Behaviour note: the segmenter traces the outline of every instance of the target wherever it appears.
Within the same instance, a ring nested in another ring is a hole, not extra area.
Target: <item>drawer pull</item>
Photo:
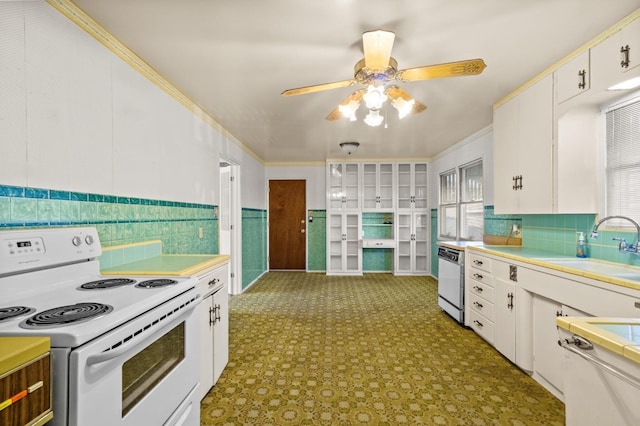
[[[216,284],[221,280],[217,278],[214,278],[208,282],[208,285],[211,286]]]
[[[481,280],[483,279],[483,275],[476,273],[474,273],[473,276],[475,278]]]
[[[477,307],[481,309],[483,308],[483,305],[480,303],[476,301],[474,301],[473,304]]]
[[[474,261],[473,259],[473,263],[478,266],[482,266],[483,265],[483,261],[475,259]]]
[[[472,288],[478,292],[482,293],[483,292],[483,288],[482,288],[478,286],[472,286],[474,287]]]
[[[480,321],[476,320],[474,320],[473,323],[477,325],[477,326],[482,328],[483,326],[483,325]]]

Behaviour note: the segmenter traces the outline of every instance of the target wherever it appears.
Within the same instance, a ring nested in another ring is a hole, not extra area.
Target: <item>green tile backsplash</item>
[[[308,212],[313,214],[313,221],[311,222],[307,221],[308,229],[307,240],[308,247],[307,254],[307,267],[308,271],[317,272],[326,271],[326,210],[311,210]]]
[[[72,226],[96,226],[103,247],[153,240],[161,240],[165,254],[218,254],[218,220],[214,214],[214,206],[210,205],[107,195],[0,185],[0,229],[15,229]],[[200,227],[203,231],[203,238],[199,238]]]

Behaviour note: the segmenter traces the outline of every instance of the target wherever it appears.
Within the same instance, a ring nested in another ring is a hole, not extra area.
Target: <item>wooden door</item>
[[[306,185],[305,180],[269,180],[269,270],[306,270],[306,207],[305,203]]]

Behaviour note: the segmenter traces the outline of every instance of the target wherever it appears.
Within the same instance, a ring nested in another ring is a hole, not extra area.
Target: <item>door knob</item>
[[[305,229],[301,229],[300,233],[301,231],[301,233],[305,233]]]

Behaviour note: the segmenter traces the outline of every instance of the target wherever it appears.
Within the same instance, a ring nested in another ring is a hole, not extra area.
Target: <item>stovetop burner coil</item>
[[[22,306],[14,306],[10,307],[0,308],[0,321],[7,319],[14,318],[16,317],[33,313],[36,310],[33,308]]]
[[[87,302],[53,308],[48,310],[37,313],[20,324],[23,328],[28,328],[51,327],[74,324],[94,318],[108,313],[113,310],[113,306],[95,302]]]
[[[136,285],[136,287],[145,288],[153,288],[160,287],[177,284],[179,282],[177,281],[172,279],[168,279],[164,278],[165,279],[152,279],[144,281],[141,282]]]
[[[106,278],[108,279],[103,279],[86,283],[81,285],[80,288],[89,290],[98,289],[104,289],[118,287],[122,286],[136,283],[136,280],[125,278]]]

